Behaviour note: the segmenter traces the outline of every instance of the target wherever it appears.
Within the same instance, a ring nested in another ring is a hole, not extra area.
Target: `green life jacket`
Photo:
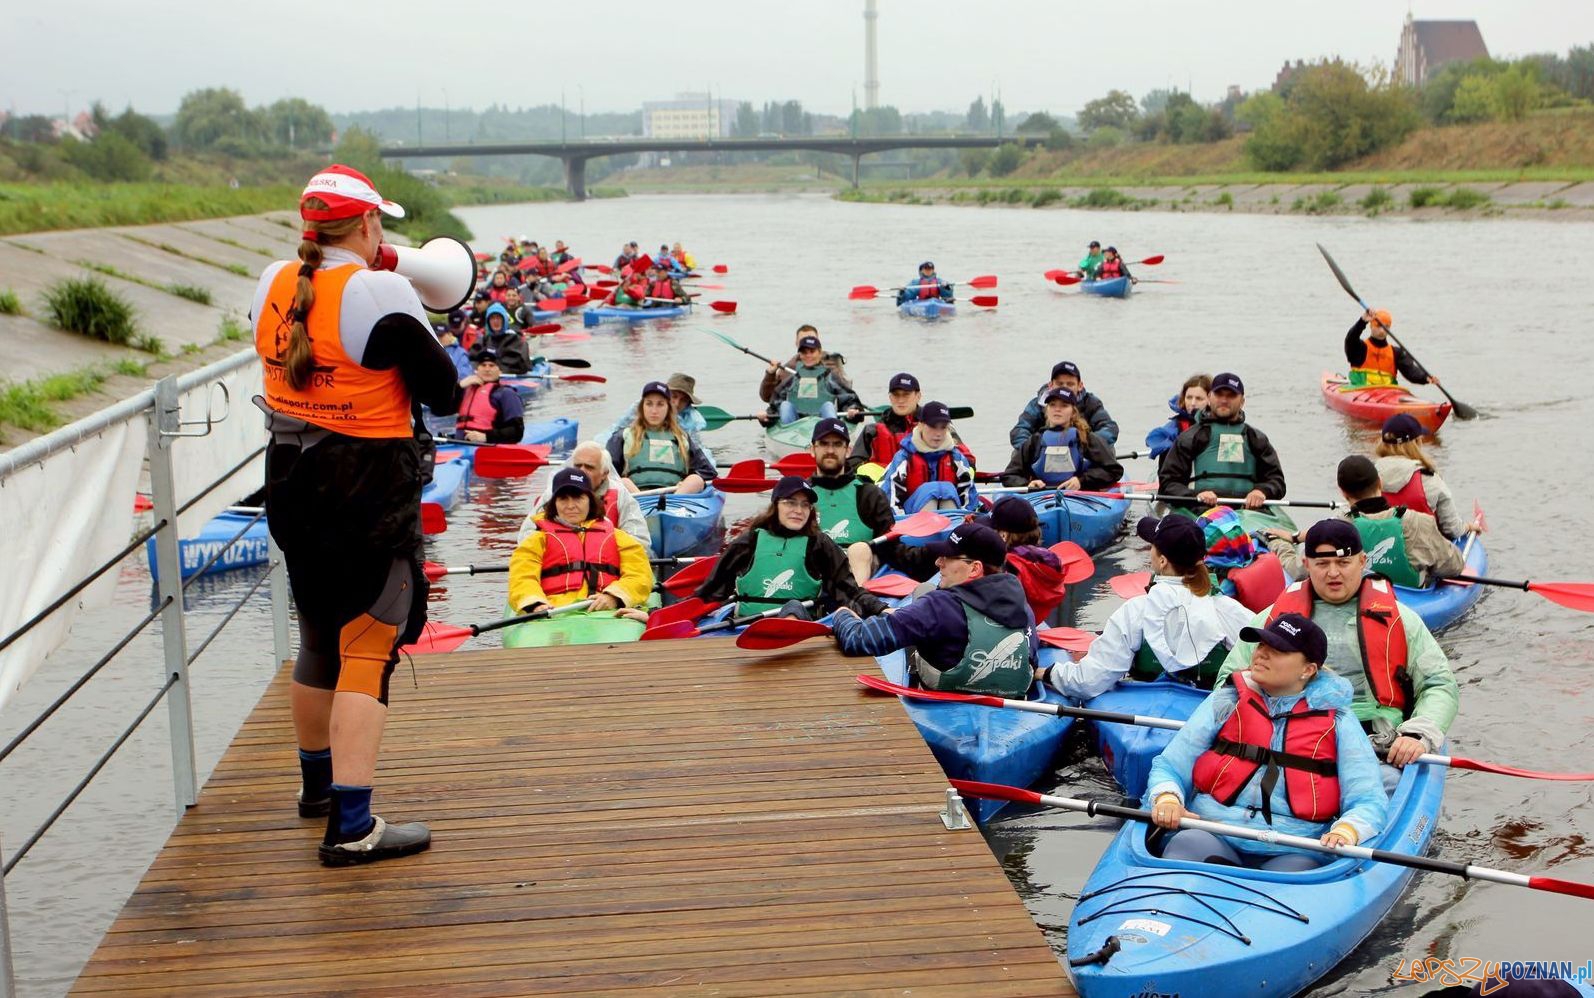
[[[794,370],[792,390],[789,397],[799,416],[815,416],[820,414],[826,403],[834,403],[835,397],[831,387],[830,370],[822,364],[815,366],[798,365]]]
[[[1243,497],[1256,486],[1257,463],[1246,436],[1244,423],[1230,424],[1206,422],[1212,431],[1206,448],[1196,455],[1192,464],[1191,488],[1197,492],[1212,490],[1220,497]]]
[[[1368,569],[1386,577],[1395,585],[1417,588],[1422,586],[1421,577],[1411,564],[1407,555],[1402,520],[1405,507],[1396,507],[1394,517],[1374,518],[1362,515],[1353,515],[1352,522],[1360,535],[1367,555]]]
[[[1143,640],[1134,656],[1129,674],[1130,678],[1142,681],[1153,681],[1166,674],[1177,681],[1194,685],[1205,690],[1212,690],[1220,669],[1230,650],[1222,641],[1217,642],[1202,661],[1193,668],[1168,673],[1148,642]]]
[[[817,511],[821,527],[827,535],[840,546],[844,548],[853,543],[872,540],[874,536],[873,531],[863,518],[859,508],[859,499],[863,488],[878,488],[857,478],[838,488],[824,488],[815,486],[815,491],[818,496]]]
[[[970,635],[961,660],[946,670],[940,670],[914,651],[910,651],[911,658],[922,683],[928,689],[990,694],[1011,698],[1024,698],[1033,682],[1030,641],[1027,630],[1003,627],[961,602]]]
[[[642,490],[678,485],[689,473],[688,455],[682,451],[674,435],[666,430],[645,430],[642,444],[635,457],[627,461],[626,476]],[[627,429],[627,451],[634,438],[634,429]]]
[[[805,563],[810,541],[808,534],[782,538],[765,529],[759,529],[756,533],[753,558],[745,573],[737,578],[735,588],[738,603],[777,606],[791,600],[807,600],[816,598],[821,593],[821,582],[809,573]]]

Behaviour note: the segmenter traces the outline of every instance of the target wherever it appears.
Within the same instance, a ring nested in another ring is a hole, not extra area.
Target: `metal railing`
[[[90,585],[154,538],[156,593],[153,608],[0,749],[0,765],[154,621],[160,621],[164,668],[148,700],[56,807],[8,858],[0,850],[0,998],[15,998],[15,975],[6,902],[5,879],[87,788],[118,751],[165,699],[168,708],[172,772],[177,814],[196,803],[198,787],[188,669],[263,585],[270,582],[274,663],[284,662],[290,652],[287,578],[280,550],[268,539],[268,571],[244,592],[213,630],[189,654],[184,614],[183,593],[245,536],[264,515],[261,511],[184,579],[176,526],[179,515],[247,468],[264,449],[253,450],[184,503],[177,503],[173,452],[180,438],[208,435],[217,419],[183,421],[179,403],[183,393],[209,384],[256,361],[253,348],[183,376],[165,378],[147,390],[86,419],[0,455],[0,485],[10,475],[136,418],[147,421],[146,454],[153,506],[151,526],[136,532],[129,543],[10,633],[0,637],[0,652],[66,606]],[[220,417],[248,418],[247,411]]]

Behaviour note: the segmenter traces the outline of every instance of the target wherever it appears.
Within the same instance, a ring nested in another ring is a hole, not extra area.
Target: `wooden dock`
[[[237,996],[366,993],[425,997],[524,994],[1072,995],[1066,975],[977,831],[944,829],[945,778],[896,699],[861,695],[849,677],[874,663],[841,658],[828,643],[766,656],[741,651],[728,640],[703,640],[573,649],[465,651],[416,659],[420,689],[400,664],[378,780],[376,810],[396,820],[426,819],[435,833],[431,852],[367,867],[327,870],[314,857],[324,823],[296,818],[297,772],[287,700],[287,668],[276,677],[77,981],[73,992]]]

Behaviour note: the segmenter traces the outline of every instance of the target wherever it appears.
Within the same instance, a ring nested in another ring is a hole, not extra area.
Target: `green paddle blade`
[[[737,418],[735,415],[719,407],[704,405],[697,405],[695,410],[705,419],[706,429],[713,430],[721,428]]]

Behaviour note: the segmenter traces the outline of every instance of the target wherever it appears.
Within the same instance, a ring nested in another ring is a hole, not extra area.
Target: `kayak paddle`
[[[1037,629],[1036,636],[1042,643],[1081,655],[1085,654],[1098,635],[1092,632],[1070,627],[1059,626]]]
[[[691,623],[700,617],[713,612],[723,604],[716,602],[707,602],[697,597],[692,597],[654,611],[648,617],[648,628],[651,629],[680,622]]]
[[[431,535],[447,531],[447,521],[445,513],[441,505],[435,502],[422,502],[420,506],[422,534]]]
[[[946,529],[952,525],[951,519],[931,509],[925,509],[899,520],[891,530],[868,543],[877,545],[886,541],[903,537],[912,537],[916,538],[930,536]]]
[[[529,335],[544,335],[558,333],[562,331],[563,327],[556,323],[545,323],[535,325],[521,329],[520,332]]]
[[[1550,601],[1567,608],[1584,612],[1594,612],[1594,582],[1540,582],[1528,580],[1508,580],[1464,575],[1437,580],[1445,584],[1478,584],[1518,589],[1535,593]]]
[[[659,584],[660,588],[674,596],[683,596],[696,590],[709,578],[718,562],[718,556],[702,558],[691,563]]]
[[[474,474],[486,478],[504,478],[521,477],[549,464],[546,455],[513,445],[487,446],[475,452]]]
[[[1356,292],[1351,286],[1348,279],[1329,253],[1320,243],[1316,245],[1328,264],[1341,287],[1367,312],[1371,311],[1370,306]],[[1478,415],[1475,409],[1454,397],[1442,384],[1435,383],[1435,387],[1451,402],[1456,416],[1462,420],[1472,420]],[[1403,349],[1415,363],[1416,359],[1395,336],[1391,329],[1387,331],[1388,338]]]
[[[727,265],[721,264],[716,264],[711,267],[713,273],[720,274],[727,274],[729,269]]]
[[[717,338],[728,345],[756,359],[773,364],[778,363],[771,358],[766,357],[751,350],[737,341],[726,335],[710,329],[704,329],[700,327],[700,331]],[[783,364],[778,364],[779,368],[791,372],[790,368]]]
[[[591,374],[522,374],[508,377],[504,380],[512,382],[516,380],[557,380],[569,382],[598,383],[607,383],[607,378],[601,375]]]
[[[874,595],[899,598],[909,596],[921,583],[905,575],[884,575],[867,580],[863,588]]]
[[[949,418],[954,420],[971,419],[976,414],[970,406],[950,407]],[[868,408],[862,411],[877,417],[881,417],[892,411],[890,405],[882,405]],[[848,410],[852,412],[857,410]]]
[[[1072,584],[1087,579],[1095,573],[1095,566],[1090,554],[1073,541],[1062,541],[1053,545],[1048,549],[1062,561],[1064,584]]]
[[[705,429],[711,431],[721,428],[733,421],[754,421],[762,419],[765,414],[761,413],[742,415],[734,415],[718,406],[700,405],[695,407],[697,412],[702,416],[705,422]]]
[[[415,654],[450,652],[459,647],[467,640],[480,634],[525,622],[549,618],[556,615],[589,609],[593,601],[589,599],[559,607],[549,608],[480,625],[452,625],[429,622],[424,626],[423,635],[411,645],[404,646],[399,650]]]
[[[901,286],[884,288],[868,285],[861,285],[852,287],[848,295],[849,299],[860,300],[878,297],[883,293],[891,294],[907,289]],[[960,283],[972,288],[981,289],[990,289],[998,286],[998,278],[994,275],[982,275],[965,282],[946,282],[955,285]]]
[[[591,367],[591,361],[578,358],[544,358],[551,365],[575,369],[585,369]]]
[[[1195,503],[1194,496],[1181,496],[1158,493],[1130,492],[1115,492],[1080,490],[1070,490],[1062,494],[1090,496],[1137,501],[1164,501],[1184,503]],[[1261,505],[1306,508],[1337,509],[1345,508],[1350,504],[1337,500],[1311,500],[1265,499]],[[1244,498],[1217,497],[1213,505],[1234,506],[1245,506]]]
[[[978,307],[982,307],[993,308],[998,306],[999,300],[997,296],[975,296],[966,300],[971,304]]]
[[[450,575],[467,575],[507,573],[509,569],[508,564],[483,565],[447,566],[431,561],[424,561],[423,566],[423,572],[428,580],[435,583]]]
[[[662,640],[692,638],[707,634],[728,630],[771,617],[781,612],[785,607],[773,607],[759,613],[738,617],[734,616],[699,628],[689,620],[679,620],[657,627],[651,626],[640,636],[639,640]],[[804,607],[812,606],[813,600],[802,601]]]
[[[736,639],[736,647],[751,650],[769,650],[783,648],[811,638],[828,636],[832,634],[831,626],[821,623],[790,618],[766,618],[751,623]]]
[[[785,475],[807,477],[815,473],[817,469],[815,460],[809,452],[801,451],[785,456],[776,461],[768,463],[767,467]],[[739,477],[763,476],[766,463],[758,459],[747,459],[730,464],[720,462],[716,463],[716,467],[730,468],[729,475]]]

